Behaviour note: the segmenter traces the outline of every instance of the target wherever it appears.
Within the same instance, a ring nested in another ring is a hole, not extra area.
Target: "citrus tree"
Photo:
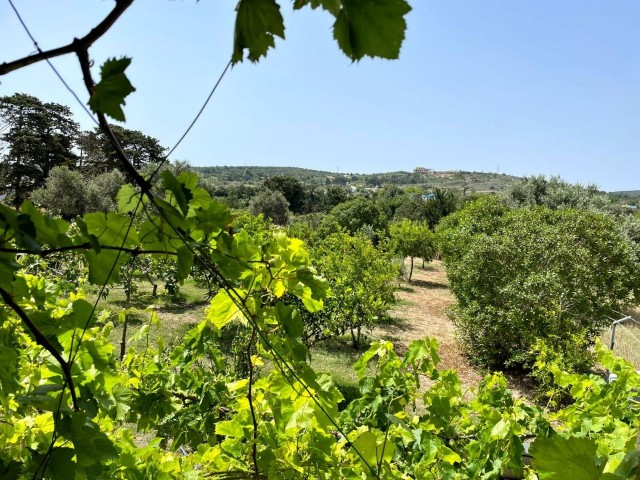
[[[408,279],[410,283],[412,276],[415,257],[421,258],[425,261],[430,261],[436,254],[435,236],[426,223],[412,221],[407,219],[391,224],[390,231],[392,244],[395,251],[404,258],[410,257],[410,269]]]

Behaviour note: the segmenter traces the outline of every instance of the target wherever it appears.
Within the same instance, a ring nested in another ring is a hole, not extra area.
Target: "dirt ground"
[[[398,352],[402,353],[412,341],[428,337],[434,337],[439,341],[440,369],[456,369],[462,382],[463,390],[476,387],[484,375],[471,365],[461,351],[456,338],[454,325],[445,313],[455,303],[455,299],[449,288],[448,282],[443,264],[438,259],[428,263],[422,268],[422,261],[416,259],[411,282],[403,282],[398,295],[400,302],[391,313],[395,323],[378,327],[373,333],[374,337],[388,340],[393,342]]]

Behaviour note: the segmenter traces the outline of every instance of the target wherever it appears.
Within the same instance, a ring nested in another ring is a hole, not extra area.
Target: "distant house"
[[[414,173],[419,174],[421,174],[430,175],[434,173],[434,170],[425,168],[426,167],[415,167],[414,169]]]

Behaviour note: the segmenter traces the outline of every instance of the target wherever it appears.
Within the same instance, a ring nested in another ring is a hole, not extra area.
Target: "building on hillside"
[[[433,169],[428,169],[424,167],[415,167],[414,169],[414,173],[419,174],[431,175],[435,172],[434,171]]]

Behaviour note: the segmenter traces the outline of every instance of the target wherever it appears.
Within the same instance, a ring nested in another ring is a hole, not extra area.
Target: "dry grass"
[[[464,390],[476,386],[484,375],[473,367],[461,351],[456,338],[454,326],[445,312],[455,303],[455,299],[449,288],[448,282],[443,264],[436,260],[427,264],[424,269],[419,266],[420,262],[414,267],[413,277],[410,283],[404,283],[399,293],[400,304],[391,312],[396,321],[392,324],[380,326],[373,331],[374,337],[392,341],[399,353],[403,353],[412,341],[429,337],[435,337],[440,345],[439,353],[441,358],[440,368],[457,370]]]
[[[632,320],[620,324],[616,327],[615,342],[613,350],[615,354],[625,359],[634,365],[636,369],[640,370],[640,307],[635,307],[628,312],[628,315],[632,317]],[[611,339],[611,329],[608,329],[603,333],[602,340],[605,345],[609,346]]]

